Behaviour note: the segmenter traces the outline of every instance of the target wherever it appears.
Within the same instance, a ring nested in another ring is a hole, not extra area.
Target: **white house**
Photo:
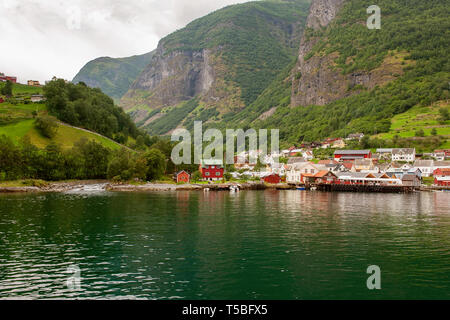
[[[429,177],[433,175],[434,167],[434,161],[432,160],[416,160],[414,163],[414,168],[418,169],[422,172],[422,176],[425,177]]]
[[[415,160],[416,153],[415,148],[397,148],[392,150],[392,161],[397,161],[414,162]]]
[[[298,183],[302,183],[302,175],[305,174],[315,174],[321,171],[328,170],[325,165],[321,165],[313,164],[308,162],[306,163],[298,163],[290,165],[288,165],[288,169],[286,171],[286,182],[294,184]]]

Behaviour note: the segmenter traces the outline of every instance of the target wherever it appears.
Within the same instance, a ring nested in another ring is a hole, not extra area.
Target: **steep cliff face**
[[[339,76],[337,72],[330,70],[331,61],[332,57],[328,56],[322,57],[314,57],[307,60],[306,57],[318,40],[318,38],[311,36],[305,32],[302,38],[299,51],[298,61],[294,71],[291,102],[293,106],[302,105],[309,105],[314,104],[319,105],[323,105],[337,98],[343,90],[341,87],[345,84],[337,82]],[[330,22],[334,19],[345,0],[313,0],[307,21],[306,27],[314,30],[318,30],[329,25]]]
[[[260,1],[231,6],[221,9],[191,23],[184,28],[161,40],[151,62],[140,75],[121,100],[121,105],[139,125],[145,127],[152,133],[163,134],[162,129],[155,130],[151,128],[173,129],[195,119],[219,120],[241,110],[252,103],[276,77],[295,57],[306,20],[310,0],[295,0],[293,1]],[[198,107],[193,110],[179,123],[174,122],[169,125],[159,125],[160,122],[167,122],[176,108],[181,108],[183,103],[198,97]]]
[[[138,78],[127,93],[122,99],[122,106],[129,110],[133,117],[138,122],[144,120],[148,113],[148,108],[134,108],[137,106],[150,106],[154,111],[169,106],[174,106],[183,101],[190,100],[199,95],[203,96],[205,101],[215,100],[214,86],[216,82],[216,76],[218,72],[217,67],[214,63],[217,53],[209,49],[204,49],[197,51],[190,50],[174,51],[168,53],[162,44],[158,49],[150,65]],[[158,118],[150,119],[149,123]]]
[[[307,21],[307,28],[312,28],[317,30],[322,27],[326,27],[336,16],[345,0],[313,0],[310,8],[310,12]]]
[[[376,86],[385,84],[404,72],[399,57],[395,59],[387,58],[378,67],[371,70],[354,70],[350,72],[345,72],[335,63],[341,58],[339,52],[333,51],[325,51],[327,44],[327,35],[325,30],[334,20],[348,0],[313,0],[307,22],[307,29],[301,41],[298,62],[293,72],[293,81],[291,101],[293,106],[322,105],[359,93],[363,90],[372,89]],[[351,63],[353,59],[349,58],[344,63]],[[361,25],[366,21],[360,21]],[[362,9],[366,8],[361,4]]]

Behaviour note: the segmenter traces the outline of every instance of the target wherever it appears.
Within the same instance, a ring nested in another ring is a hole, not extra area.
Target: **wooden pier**
[[[350,185],[342,184],[318,184],[316,185],[311,185],[311,187],[316,187],[318,191],[341,192],[354,192],[377,193],[409,193],[414,192],[417,188],[409,186],[395,185],[366,185],[348,184]]]

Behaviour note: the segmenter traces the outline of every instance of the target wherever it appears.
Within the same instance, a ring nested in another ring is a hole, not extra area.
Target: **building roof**
[[[335,155],[365,155],[370,154],[371,151],[369,150],[336,150],[335,153]]]
[[[402,180],[409,181],[413,181],[418,178],[417,177],[417,176],[413,174],[405,174],[404,176],[403,174]]]
[[[307,161],[302,157],[290,157],[292,158],[288,158],[288,164],[304,163]]]
[[[437,168],[440,167],[450,167],[450,161],[435,161],[434,164],[435,169],[437,166]]]
[[[334,175],[333,173],[327,170],[323,170],[321,171],[314,175],[316,176],[314,177],[321,178],[325,176],[330,173]]]
[[[354,166],[355,165],[351,162],[345,162],[342,164],[346,169],[351,170]]]
[[[410,155],[415,154],[415,148],[395,148],[397,149],[393,149],[392,152],[393,154],[406,155]]]
[[[380,153],[392,153],[393,149],[391,148],[379,148],[375,150],[377,151],[375,152]]]
[[[363,159],[355,159],[354,165],[357,166],[371,166],[373,165],[373,161],[371,159],[367,159],[361,158]]]
[[[414,163],[414,167],[433,167],[434,163],[434,161],[432,160],[416,160]]]
[[[335,174],[340,178],[344,177],[355,178],[365,178],[369,175],[368,173],[352,172],[339,172]]]
[[[320,160],[318,163],[318,164],[325,165],[335,164],[339,164],[340,163],[334,160]]]
[[[203,165],[201,166],[208,165],[218,165],[223,166],[223,161],[220,159],[202,159],[201,164]]]
[[[439,168],[434,171],[439,170],[444,174],[450,176],[450,168]]]

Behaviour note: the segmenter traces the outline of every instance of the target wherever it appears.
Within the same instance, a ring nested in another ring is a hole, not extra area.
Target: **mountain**
[[[74,83],[83,82],[90,87],[95,88],[99,88],[106,94],[117,101],[127,92],[131,85],[136,79],[142,71],[150,62],[154,53],[153,51],[149,53],[125,58],[118,58],[102,57],[89,62],[84,66],[74,78],[72,82]]]
[[[447,0],[431,0],[426,2],[419,0],[380,0],[376,3],[381,9],[381,29],[369,30],[366,25],[368,15],[366,10],[373,2],[364,0],[313,0],[300,46],[298,60],[292,67],[284,70],[251,105],[217,126],[227,127],[279,128],[282,141],[292,144],[334,136],[345,136],[353,132],[361,132],[372,135],[390,131],[392,119],[397,115],[402,114],[414,107],[425,110],[435,110],[435,104],[449,111],[450,58],[448,49],[450,45],[450,26],[448,4]],[[440,138],[444,146],[448,140],[448,130],[437,130],[444,133]],[[432,137],[427,135],[411,139],[411,143]],[[449,128],[450,122],[445,121],[435,126]]]
[[[290,1],[258,1],[225,7],[195,21],[178,31],[161,40],[150,64],[146,67],[121,100],[121,105],[140,126],[155,134],[165,134],[179,126],[190,126],[194,119],[220,121],[229,118],[253,103],[258,97],[286,66],[295,60],[311,0],[292,0]]]

